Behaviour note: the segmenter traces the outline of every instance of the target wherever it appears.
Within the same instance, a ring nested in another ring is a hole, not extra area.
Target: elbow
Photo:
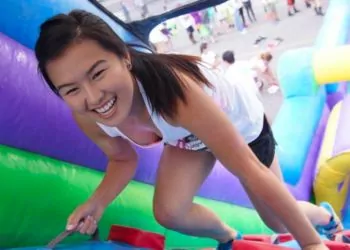
[[[130,153],[126,155],[127,154],[121,155],[123,156],[109,158],[109,162],[108,166],[110,166],[127,169],[130,174],[133,175],[135,174],[138,164],[138,155],[135,151],[130,152]]]

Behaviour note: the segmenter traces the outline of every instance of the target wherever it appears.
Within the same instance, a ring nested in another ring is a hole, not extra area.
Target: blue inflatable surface
[[[325,103],[325,99],[324,95],[320,94],[315,96],[306,96],[290,98],[285,100],[273,124],[273,130],[277,143],[277,152],[281,166],[281,169],[286,182],[293,185],[297,184],[302,175],[309,149],[321,118]],[[289,130],[289,133],[284,132]]]
[[[0,20],[0,32],[8,36],[26,46],[33,49],[39,33],[40,24],[48,18],[59,13],[67,13],[74,9],[84,9],[100,16],[113,28],[115,32],[127,42],[130,43],[142,44],[138,39],[104,13],[97,8],[90,2],[87,0],[28,0],[24,1],[8,0],[0,0],[0,7],[1,11]]]
[[[314,50],[313,48],[302,48],[286,52],[280,57],[277,72],[285,99],[275,119],[272,127],[277,143],[277,152],[282,171],[286,182],[292,185],[296,185],[302,176],[308,154],[326,104],[326,96],[324,86],[318,87],[316,84],[313,76],[312,61]],[[312,173],[308,173],[310,179]]]
[[[144,250],[144,248],[137,248],[124,244],[108,242],[87,242],[87,243],[76,245],[61,245],[56,247],[55,250]],[[41,247],[30,247],[26,248],[14,248],[11,250],[49,250],[49,248]]]
[[[277,72],[278,78],[281,86],[281,90],[285,99],[298,96],[314,96],[318,88],[314,79],[314,75],[312,65],[312,60],[314,52],[314,48],[301,48],[299,49],[287,51],[279,58]]]

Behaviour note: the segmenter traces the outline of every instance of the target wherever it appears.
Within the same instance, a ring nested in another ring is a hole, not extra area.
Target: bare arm
[[[292,233],[302,247],[309,246],[315,244],[321,244],[321,240],[314,228],[299,208],[295,200],[284,185],[277,179],[271,171],[261,164],[257,158],[249,148],[243,139],[227,117],[217,106],[210,97],[207,96],[198,84],[186,78],[188,85],[186,91],[187,104],[179,102],[177,106],[177,115],[172,119],[172,123],[185,127],[203,141],[213,153],[217,159],[233,173],[253,192],[262,199],[281,220],[289,231]],[[210,118],[207,117],[210,113]]]
[[[100,204],[105,207],[116,198],[115,197],[119,195],[130,181],[133,177],[137,166],[137,154],[128,141],[118,137],[114,138],[107,135],[94,123],[89,121],[75,114],[75,118],[79,126],[83,131],[107,156],[109,160],[104,178],[96,190],[89,199]]]
[[[276,84],[277,86],[278,82],[271,69],[270,66],[267,66],[265,71],[263,72],[262,73],[262,77],[266,79],[265,80],[269,83],[267,84]]]

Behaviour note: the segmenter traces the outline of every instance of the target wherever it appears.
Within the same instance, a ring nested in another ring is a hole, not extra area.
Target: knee
[[[170,205],[159,204],[155,203],[153,208],[154,216],[157,222],[164,227],[169,229],[173,229],[177,227],[176,226],[180,221],[182,216],[181,215],[182,213],[179,208],[173,207]]]

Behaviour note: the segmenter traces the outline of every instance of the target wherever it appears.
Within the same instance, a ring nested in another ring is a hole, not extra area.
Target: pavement
[[[313,45],[318,35],[323,22],[323,17],[316,16],[313,9],[307,9],[303,0],[296,0],[296,7],[301,11],[290,18],[287,15],[287,7],[286,0],[279,0],[277,6],[277,11],[280,18],[280,22],[276,24],[266,20],[261,0],[252,0],[253,7],[258,21],[248,25],[247,34],[242,34],[233,29],[227,34],[219,36],[216,43],[210,44],[210,49],[220,55],[226,50],[234,50],[237,60],[244,60],[249,59],[257,55],[261,51],[266,48],[266,44],[271,40],[277,37],[280,37],[285,40],[279,45],[273,49],[273,54],[274,58],[271,63],[272,70],[276,72],[279,58],[285,51]],[[173,39],[174,50],[180,53],[200,55],[199,49],[200,43],[192,45],[188,38],[185,30],[180,28],[178,33]],[[283,101],[282,93],[278,92],[274,94],[270,94],[265,91],[262,95],[266,112],[269,118],[273,121]],[[150,14],[160,14],[163,10],[164,0],[146,0]],[[120,0],[103,0],[102,4],[112,12],[120,16]],[[168,9],[174,8],[179,3],[185,3],[194,2],[194,0],[167,0]],[[266,42],[257,47],[253,45],[256,38],[261,35],[268,38]],[[137,20],[139,17],[139,12],[135,9],[131,12]],[[329,0],[323,0],[324,12],[326,11]],[[132,0],[123,0],[128,3]]]
[[[261,51],[266,48],[267,43],[278,36],[284,39],[282,43],[273,49],[273,59],[271,63],[271,67],[274,73],[276,73],[279,58],[285,51],[313,45],[318,35],[323,22],[323,17],[316,16],[313,9],[307,9],[302,0],[296,0],[298,9],[301,11],[294,16],[290,17],[287,16],[287,7],[283,0],[278,2],[277,9],[281,21],[277,25],[266,20],[264,16],[264,12],[259,0],[252,0],[253,5],[258,22],[249,25],[246,34],[242,34],[234,29],[228,34],[223,35],[219,37],[217,43],[209,44],[211,50],[220,55],[226,50],[234,50],[237,60],[246,60],[255,56]],[[277,114],[283,101],[283,97],[280,91],[274,94],[270,94],[265,91],[262,94],[262,98],[265,108],[268,117],[273,121]],[[185,31],[181,31],[173,40],[174,50],[182,53],[200,55],[199,44],[193,46],[188,39]],[[254,46],[254,42],[259,35],[267,37],[267,42],[263,43],[258,47]],[[324,1],[325,12],[329,1]]]

